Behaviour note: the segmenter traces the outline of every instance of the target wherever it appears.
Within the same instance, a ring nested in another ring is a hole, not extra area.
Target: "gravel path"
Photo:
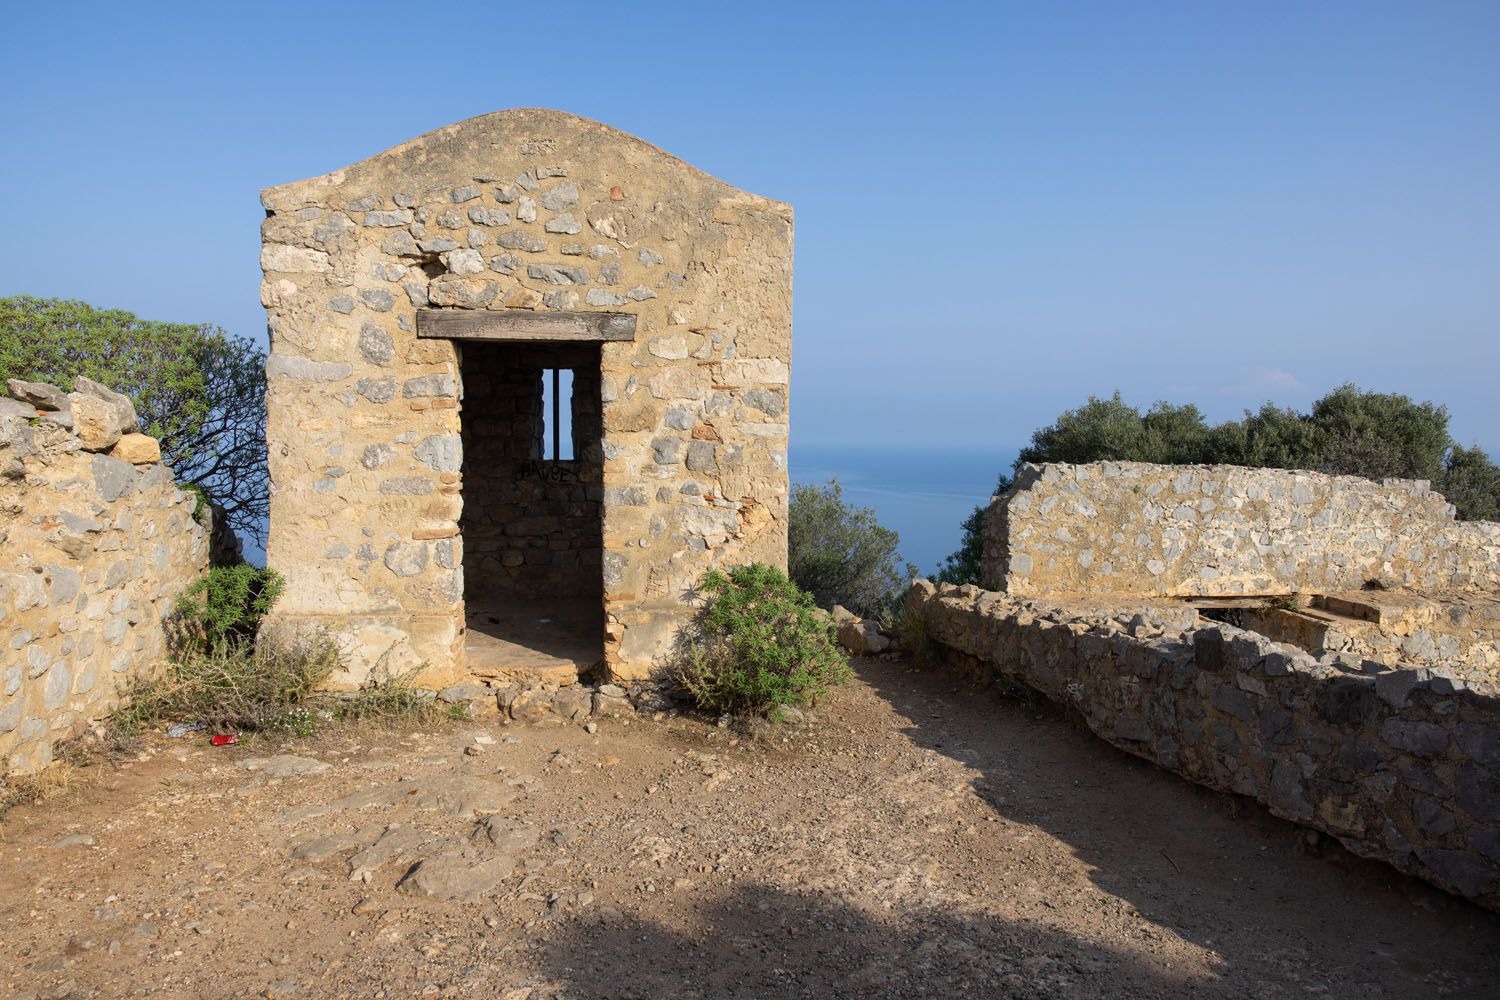
[[[1244,802],[1203,791],[1104,745],[1049,706],[1001,700],[886,660],[861,660],[858,681],[826,702],[796,740],[744,736],[686,717],[602,723],[595,735],[576,727],[475,724],[419,734],[349,731],[282,746],[210,747],[163,739],[127,767],[91,767],[75,792],[8,815],[0,857],[0,997],[461,997],[537,1000],[553,997],[1293,997],[1493,996],[1500,974],[1500,918],[1310,839]]]

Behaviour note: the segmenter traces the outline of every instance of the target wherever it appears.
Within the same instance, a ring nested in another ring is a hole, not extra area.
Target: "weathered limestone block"
[[[159,442],[155,438],[139,433],[128,433],[123,435],[113,447],[110,453],[112,457],[134,464],[150,464],[159,463],[162,459]]]
[[[68,395],[56,387],[44,383],[27,381],[19,379],[7,379],[7,386],[10,396],[16,400],[27,403],[39,410],[50,411],[67,411],[70,406]]]
[[[121,434],[133,433],[138,430],[138,420],[133,402],[128,397],[86,377],[80,375],[74,379],[75,393],[95,397],[107,403],[116,414],[117,428]]]
[[[92,395],[75,392],[69,394],[69,407],[73,420],[73,430],[83,448],[90,451],[107,451],[121,438],[118,412],[109,402]]]
[[[854,618],[839,624],[837,635],[839,644],[854,655],[872,655],[884,652],[890,648],[890,641],[874,622]]]

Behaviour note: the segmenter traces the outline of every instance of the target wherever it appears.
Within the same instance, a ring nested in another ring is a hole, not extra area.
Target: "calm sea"
[[[900,533],[900,554],[924,573],[932,573],[945,556],[957,549],[962,535],[961,524],[975,506],[986,501],[993,491],[997,473],[1010,467],[1015,451],[951,450],[863,445],[807,445],[792,443],[788,470],[793,483],[819,484],[837,478],[847,503],[874,508],[880,523]],[[265,555],[252,540],[246,540],[246,557],[261,566]]]
[[[820,484],[832,478],[840,483],[846,503],[874,508],[880,523],[900,534],[900,555],[924,573],[933,573],[943,558],[958,548],[962,534],[961,523],[977,505],[987,502],[994,489],[998,472],[1008,471],[1016,456],[1016,451],[956,450],[875,445],[803,445],[792,441],[788,468],[793,483]]]

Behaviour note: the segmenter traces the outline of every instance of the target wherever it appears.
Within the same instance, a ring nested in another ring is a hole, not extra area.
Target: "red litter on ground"
[[[230,734],[228,735],[216,735],[211,738],[210,742],[212,746],[225,746],[237,744],[239,740],[239,734]]]

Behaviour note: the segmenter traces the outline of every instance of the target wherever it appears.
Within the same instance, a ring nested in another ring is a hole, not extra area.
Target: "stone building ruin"
[[[640,677],[667,650],[707,568],[757,561],[785,567],[792,243],[791,207],[736,190],[635,137],[570,114],[532,109],[496,112],[442,128],[337,172],[263,191],[263,296],[271,333],[267,398],[272,484],[268,561],[288,582],[267,629],[323,629],[343,642],[347,665],[334,686],[357,687],[376,669],[419,669],[426,688],[494,677],[565,684],[601,665],[614,678]]]
[[[947,662],[979,679],[1018,680],[1073,710],[1102,739],[1203,785],[1257,799],[1276,815],[1324,832],[1358,855],[1378,859],[1495,910],[1500,908],[1500,523],[1455,521],[1453,508],[1424,482],[1366,480],[1283,470],[1108,463],[1022,467],[1011,490],[994,500],[985,518],[984,589],[914,582],[907,605]]]
[[[1339,655],[1353,663],[1445,669],[1500,684],[1500,524],[1456,521],[1452,507],[1424,481],[1371,481],[1357,477],[1221,466],[1168,467],[1134,463],[1101,463],[1096,465],[1028,467],[1013,490],[995,502],[987,519],[984,572],[988,588],[1018,596],[1068,597],[1095,604],[1149,601],[1190,608],[1318,655]]]

